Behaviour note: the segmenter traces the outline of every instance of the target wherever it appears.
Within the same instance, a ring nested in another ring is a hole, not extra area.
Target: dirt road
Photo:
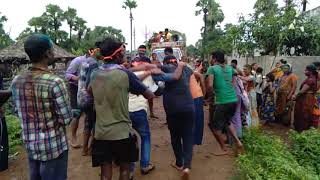
[[[135,180],[179,180],[181,174],[171,167],[170,162],[174,161],[174,157],[170,142],[169,132],[165,123],[165,113],[163,110],[161,98],[157,98],[155,101],[155,114],[160,118],[156,120],[154,119],[150,119],[150,124],[152,136],[152,163],[156,165],[156,170],[148,175],[142,176],[138,170],[135,176]],[[215,148],[218,148],[218,144],[214,139],[207,126],[207,111],[206,109],[204,142],[203,145],[194,147],[194,149],[191,176],[191,180],[222,180],[229,179],[232,177],[234,170],[234,164],[235,158],[232,156],[214,156],[212,153]],[[69,156],[68,179],[73,180],[99,180],[99,168],[91,168],[91,158],[88,156],[81,156],[81,149],[70,149]],[[28,165],[25,151],[22,149],[16,160],[11,160],[7,171],[0,173],[0,180],[24,180],[28,179]],[[82,130],[82,123],[78,132],[80,138],[82,138],[81,134]],[[117,179],[117,173],[115,173],[114,179]]]

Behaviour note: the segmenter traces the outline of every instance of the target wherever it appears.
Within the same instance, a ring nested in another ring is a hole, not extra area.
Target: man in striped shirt
[[[33,180],[43,179],[48,180],[67,180],[68,148],[66,126],[70,123],[71,117],[71,109],[69,104],[66,84],[63,79],[55,75],[48,70],[48,66],[53,62],[53,44],[49,37],[42,35],[31,35],[26,41],[24,45],[25,51],[28,55],[33,66],[14,78],[11,87],[12,97],[18,111],[18,115],[21,120],[23,139],[28,154],[30,174],[30,179]]]

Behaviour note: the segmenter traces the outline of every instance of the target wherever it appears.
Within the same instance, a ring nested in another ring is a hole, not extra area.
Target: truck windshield
[[[157,55],[158,60],[162,63],[164,59],[165,55],[164,52],[164,48],[160,48],[162,49],[157,49],[153,50],[153,53],[156,53]],[[173,52],[175,57],[179,60],[181,59],[181,50],[178,48],[173,48]]]

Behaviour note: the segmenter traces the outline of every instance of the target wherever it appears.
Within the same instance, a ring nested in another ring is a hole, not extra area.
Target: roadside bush
[[[239,156],[237,161],[238,167],[238,174],[240,179],[265,180],[273,179],[282,180],[314,180],[318,179],[314,172],[299,165],[297,161],[294,156],[290,153],[289,149],[279,138],[268,134],[264,134],[256,129],[250,129],[245,131],[243,139],[244,144],[246,149],[246,154]]]
[[[22,132],[19,119],[14,115],[6,115],[6,121],[8,129],[9,143],[9,152],[10,154],[14,154],[17,150],[17,146],[22,144],[22,139],[21,134]]]
[[[320,174],[320,130],[318,129],[309,129],[311,130],[304,131],[301,133],[299,133],[295,131],[290,131],[289,136],[290,144],[290,150],[293,155],[299,164],[304,167],[310,170],[316,172],[319,176]]]

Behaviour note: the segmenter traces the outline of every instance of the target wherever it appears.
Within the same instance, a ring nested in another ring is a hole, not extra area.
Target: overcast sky
[[[0,0],[0,11],[3,15],[7,16],[8,20],[5,24],[5,31],[10,32],[11,38],[16,38],[27,26],[28,20],[36,16],[40,16],[45,10],[45,6],[50,3],[59,5],[62,9],[66,10],[68,6],[77,9],[78,15],[87,21],[87,26],[91,27],[98,26],[112,26],[122,30],[129,44],[130,38],[129,14],[128,10],[122,9],[123,0]],[[133,10],[134,24],[136,31],[136,38],[137,46],[145,41],[146,28],[149,34],[155,31],[157,32],[165,28],[174,29],[186,33],[187,37],[187,44],[195,44],[200,37],[200,30],[203,25],[202,16],[195,17],[196,6],[195,5],[198,0],[137,0],[138,8]],[[230,23],[236,23],[240,14],[246,14],[251,13],[255,0],[217,0],[220,4],[225,15],[225,19],[223,24]],[[308,0],[307,10],[320,6],[320,0]],[[282,5],[283,0],[276,0]]]

